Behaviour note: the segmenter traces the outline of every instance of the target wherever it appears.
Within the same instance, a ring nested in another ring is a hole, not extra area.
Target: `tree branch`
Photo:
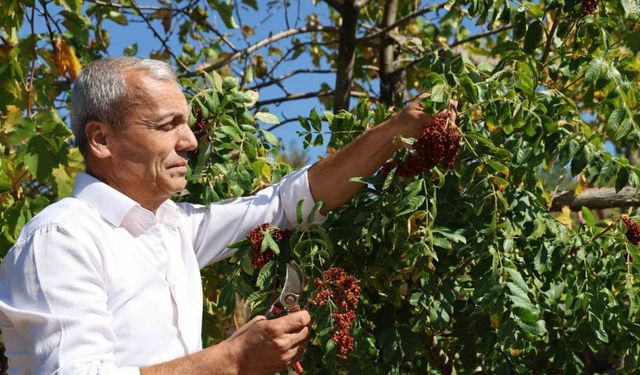
[[[437,5],[432,5],[421,8],[414,12],[406,16],[401,18],[389,25],[371,34],[366,35],[360,38],[356,39],[357,44],[366,41],[377,38],[387,33],[392,30],[398,26],[422,15],[429,12],[438,10],[443,8],[449,2],[445,2]]]
[[[332,7],[337,11],[340,13],[342,13],[343,6],[340,1],[334,0],[325,0],[326,3]]]
[[[277,78],[268,81],[262,82],[251,87],[248,89],[256,90],[276,84],[289,78],[295,75],[306,73],[320,74],[331,73],[335,73],[337,69],[298,69],[291,72],[284,74]]]
[[[262,106],[273,104],[279,104],[285,102],[305,99],[317,97],[321,97],[334,95],[334,90],[320,90],[314,92],[302,93],[294,94],[283,97],[274,98],[256,102],[254,106],[258,108]],[[369,94],[365,92],[353,91],[349,94],[355,97],[366,97],[371,98]],[[377,98],[373,98],[371,99],[377,100]]]
[[[167,7],[162,7],[143,5],[137,5],[133,4],[129,5],[117,3],[110,2],[106,2],[99,0],[86,0],[87,2],[102,6],[106,6],[123,9],[133,9],[153,11],[162,10],[176,11],[178,12],[182,11],[182,9]]]
[[[544,64],[550,52],[554,36],[558,26],[559,22],[559,18],[561,14],[561,9],[559,6],[555,13],[555,16],[553,20],[553,24],[551,29],[547,37],[546,45],[543,54],[541,58],[541,63]]]
[[[282,39],[295,35],[304,33],[326,31],[337,31],[336,27],[327,27],[320,25],[319,26],[299,28],[297,29],[292,29],[281,32],[264,39],[252,45],[229,56],[223,60],[210,65],[193,72],[187,72],[179,76],[182,77],[191,77],[197,75],[200,71],[209,72],[220,68],[241,57],[242,55],[251,53],[258,49]]]
[[[627,186],[616,193],[614,188],[593,188],[587,189],[578,196],[572,191],[562,191],[552,196],[552,202],[549,211],[560,211],[563,206],[569,206],[573,211],[577,211],[584,207],[595,209],[601,209],[619,207],[640,206],[640,195],[635,188]]]

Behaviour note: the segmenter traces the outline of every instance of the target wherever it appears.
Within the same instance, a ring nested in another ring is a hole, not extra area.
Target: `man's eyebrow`
[[[173,111],[171,112],[163,113],[155,118],[155,121],[159,121],[176,118],[176,117],[183,118],[186,116],[182,113],[177,111]]]

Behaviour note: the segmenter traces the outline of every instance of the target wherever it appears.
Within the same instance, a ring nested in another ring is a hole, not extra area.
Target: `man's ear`
[[[99,159],[103,159],[109,157],[111,153],[109,142],[112,138],[113,129],[108,125],[100,121],[90,120],[85,124],[85,134],[87,138],[87,149],[88,153]]]

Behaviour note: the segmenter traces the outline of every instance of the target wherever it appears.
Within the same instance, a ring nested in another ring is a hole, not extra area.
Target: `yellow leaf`
[[[573,220],[572,222],[571,215],[571,211],[570,207],[566,205],[562,207],[562,213],[556,219],[565,225],[569,228],[572,228]]]
[[[416,232],[423,224],[426,218],[426,212],[421,210],[415,212],[408,218],[407,223],[407,227],[409,236],[410,236]]]
[[[499,329],[501,321],[501,315],[497,313],[492,313],[490,316],[491,325],[495,330]]]
[[[243,34],[248,36],[250,35],[254,35],[255,33],[254,29],[247,25],[243,25],[245,26],[242,26],[242,32]]]
[[[577,197],[579,195],[586,190],[589,186],[587,181],[584,175],[579,173],[578,178],[578,183],[576,186],[574,193]]]
[[[22,112],[17,106],[13,105],[7,105],[6,110],[7,108],[7,113],[5,121],[3,121],[3,127],[6,127],[6,130],[11,130],[13,127],[13,125],[18,124],[22,119]]]
[[[55,40],[53,55],[55,65],[58,69],[60,76],[64,76],[68,74],[72,80],[75,80],[79,74],[82,67],[72,48],[63,40],[58,37]]]
[[[261,174],[267,181],[271,181],[271,170],[268,165],[268,164],[264,163],[262,167]]]
[[[509,353],[510,351],[511,356],[516,357],[520,356],[523,352],[523,350],[521,349],[513,348],[509,348]]]

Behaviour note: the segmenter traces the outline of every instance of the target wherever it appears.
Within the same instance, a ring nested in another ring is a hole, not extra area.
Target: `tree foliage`
[[[368,129],[388,119],[410,94],[424,90],[431,94],[424,104],[428,112],[441,111],[453,98],[459,102],[459,127],[463,135],[461,149],[452,171],[437,167],[418,177],[400,177],[394,172],[357,178],[364,188],[351,202],[330,215],[323,228],[304,226],[281,243],[266,239],[264,247],[278,253],[278,258],[255,270],[246,241],[232,245],[240,249],[235,256],[203,272],[207,310],[203,335],[206,344],[222,339],[214,317],[235,310],[237,291],[255,313],[264,313],[277,293],[284,261],[295,258],[311,281],[331,266],[339,266],[359,279],[361,295],[352,331],[356,350],[345,360],[339,359],[331,336],[333,319],[326,307],[309,306],[315,317],[314,336],[303,364],[308,373],[591,373],[612,370],[634,374],[640,366],[637,281],[640,270],[640,250],[627,240],[618,213],[602,218],[585,206],[574,215],[567,207],[558,214],[550,212],[557,190],[547,177],[562,169],[582,181],[577,188],[607,186],[639,188],[640,172],[636,164],[639,140],[640,6],[636,0],[598,1],[592,13],[578,0],[512,3],[503,1],[459,0],[432,5],[405,1],[326,1],[330,14],[326,21],[313,12],[280,32],[240,50],[209,21],[214,12],[232,33],[234,27],[248,38],[256,30],[242,23],[237,11],[243,5],[222,1],[178,1],[143,7],[130,0],[117,3],[57,1],[60,12],[52,15],[49,2],[9,2],[2,15],[1,78],[3,87],[0,169],[2,249],[8,248],[26,220],[51,201],[69,194],[69,179],[81,164],[57,109],[64,106],[77,66],[103,55],[109,43],[105,20],[123,24],[141,19],[163,43],[151,56],[171,60],[182,77],[192,111],[192,125],[201,145],[192,157],[188,193],[178,199],[205,203],[245,195],[280,179],[291,167],[275,157],[278,140],[267,129],[293,123],[265,111],[270,105],[316,95],[324,107],[298,117],[300,137],[306,146],[322,145],[336,151]],[[288,78],[311,73],[334,74],[335,82],[320,83],[317,91],[293,93],[286,89]],[[18,38],[20,28],[29,27],[35,15],[47,17],[48,31]],[[293,13],[289,3],[241,1],[246,7]],[[283,88],[283,97],[259,98],[258,91],[276,84]],[[288,65],[308,57],[315,68],[286,70]],[[169,48],[169,38],[177,38],[183,52]],[[410,157],[407,149],[394,155],[395,162]],[[310,282],[305,298],[315,295],[315,286]],[[363,97],[352,109],[348,98]],[[638,210],[628,210],[632,217],[639,218]],[[134,44],[126,52],[136,54]]]

